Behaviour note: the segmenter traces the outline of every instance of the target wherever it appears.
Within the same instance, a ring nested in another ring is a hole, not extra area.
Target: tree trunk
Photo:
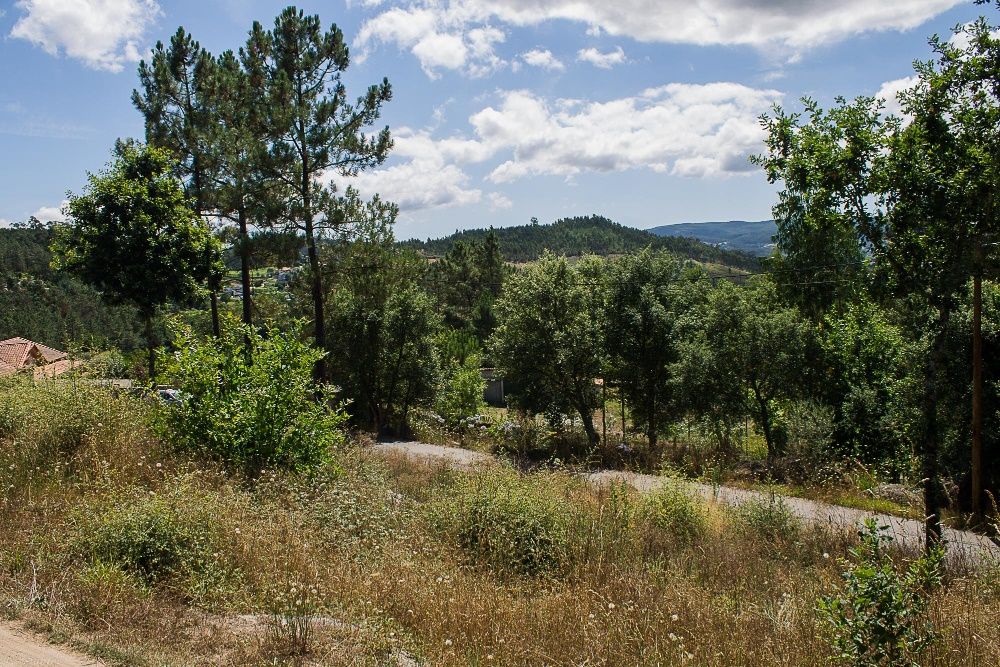
[[[241,266],[242,308],[242,321],[248,327],[252,326],[252,312],[250,258],[250,250],[247,219],[245,207],[240,206],[237,217],[238,221],[240,245],[239,251]]]
[[[938,424],[937,415],[937,372],[944,355],[945,331],[950,314],[948,309],[939,310],[938,320],[933,337],[933,345],[925,371],[923,404],[924,422],[922,465],[925,524],[925,550],[929,551],[942,542],[942,531],[940,523],[940,498]]]
[[[213,337],[218,338],[221,336],[221,332],[218,307],[218,293],[216,289],[212,289],[210,293],[210,304],[212,325]]]
[[[323,292],[322,279],[315,235],[310,192],[311,184],[308,174],[308,161],[304,158],[303,163],[302,185],[303,191],[303,215],[311,277],[311,292],[314,308],[314,341],[317,348],[324,351],[326,339],[323,300]],[[314,377],[318,383],[326,379],[324,357],[316,361],[314,368]]]
[[[767,451],[767,460],[768,466],[773,466],[777,452],[775,450],[775,446],[771,424],[770,413],[767,402],[761,395],[759,390],[755,387],[754,392],[755,399],[758,405],[758,415],[760,419],[760,425],[764,433]]]
[[[594,446],[598,444],[600,439],[595,426],[592,413],[587,408],[579,410],[584,429],[590,445]]]
[[[151,387],[155,388],[156,384],[155,380],[156,376],[155,359],[155,346],[156,348],[153,326],[153,318],[152,314],[145,315],[145,332],[147,347],[149,382]]]
[[[972,510],[976,523],[982,523],[983,517],[983,365],[982,338],[982,273],[981,264],[982,248],[978,246],[976,256],[977,263],[973,276],[972,373],[971,478],[971,496]]]

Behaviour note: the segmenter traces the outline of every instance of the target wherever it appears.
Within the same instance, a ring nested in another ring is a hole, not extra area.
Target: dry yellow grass
[[[640,498],[623,490],[594,490],[558,470],[522,477],[510,470],[465,474],[400,459],[379,460],[356,448],[343,452],[332,467],[309,476],[270,472],[254,482],[230,476],[212,465],[175,456],[149,432],[146,405],[98,392],[53,385],[0,387],[0,411],[18,397],[16,414],[0,413],[0,601],[4,613],[68,641],[114,664],[277,664],[383,665],[404,662],[407,655],[426,665],[815,665],[824,662],[829,648],[814,608],[818,597],[839,585],[840,563],[853,537],[803,529],[783,539],[732,530],[733,517],[716,507],[706,507],[705,525],[686,541],[650,519]],[[556,567],[536,576],[524,576],[469,551],[442,518],[478,475],[487,474],[561,507],[565,544]],[[990,572],[952,575],[934,598],[931,616],[942,637],[923,658],[922,665],[989,666],[1000,664],[1000,580]],[[146,581],[124,561],[137,540],[143,555],[165,543],[182,558]],[[159,527],[149,543],[136,538],[133,525]],[[93,553],[116,553],[119,561],[95,559]],[[87,391],[83,399],[66,399],[74,391]]]

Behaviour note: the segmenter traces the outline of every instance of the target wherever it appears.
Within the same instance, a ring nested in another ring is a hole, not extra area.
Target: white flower
[[[452,646],[453,643],[451,639],[446,639],[444,643],[445,643],[445,646]]]

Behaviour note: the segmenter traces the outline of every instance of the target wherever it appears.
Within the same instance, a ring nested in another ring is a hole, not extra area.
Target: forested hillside
[[[546,249],[558,255],[577,256],[590,253],[602,256],[625,254],[649,247],[671,251],[682,257],[702,262],[709,262],[749,270],[758,267],[758,260],[748,254],[720,249],[691,238],[657,236],[647,231],[625,226],[601,216],[593,215],[560,219],[550,224],[533,224],[495,229],[506,261],[524,262],[538,259]],[[483,229],[471,229],[457,232],[447,237],[424,241],[414,240],[403,242],[408,246],[432,255],[444,255],[457,241],[482,242],[489,230]]]
[[[138,346],[141,326],[131,308],[108,306],[94,289],[72,276],[54,271],[50,266],[51,255],[48,248],[52,230],[40,225],[0,230],[0,340],[20,336],[64,350],[71,341],[98,347],[113,345],[129,350]]]
[[[648,231],[658,236],[689,237],[723,249],[742,251],[757,256],[768,256],[774,249],[773,237],[777,232],[777,226],[773,220],[757,221],[732,221],[682,223],[665,225],[652,228]]]

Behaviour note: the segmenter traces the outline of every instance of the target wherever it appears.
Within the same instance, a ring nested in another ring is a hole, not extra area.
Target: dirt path
[[[875,518],[880,525],[887,526],[897,542],[918,550],[923,545],[924,525],[918,521],[788,496],[775,496],[783,501],[794,515],[803,521],[839,528],[859,527],[866,518]],[[409,441],[378,442],[374,447],[377,451],[400,453],[415,459],[444,462],[457,468],[468,469],[493,462],[494,458],[486,454],[462,449]],[[1000,548],[986,537],[970,532],[945,528],[944,532],[948,550],[948,557],[952,562],[965,563],[1000,562]],[[773,494],[724,486],[718,487],[692,482],[684,482],[695,492],[706,498],[735,507],[751,500],[769,500]],[[583,474],[586,479],[599,485],[622,481],[641,492],[651,492],[671,481],[659,476],[616,471],[599,471]]]
[[[48,643],[14,624],[8,623],[0,623],[0,664],[4,667],[99,667],[101,663],[81,656],[57,646]]]

